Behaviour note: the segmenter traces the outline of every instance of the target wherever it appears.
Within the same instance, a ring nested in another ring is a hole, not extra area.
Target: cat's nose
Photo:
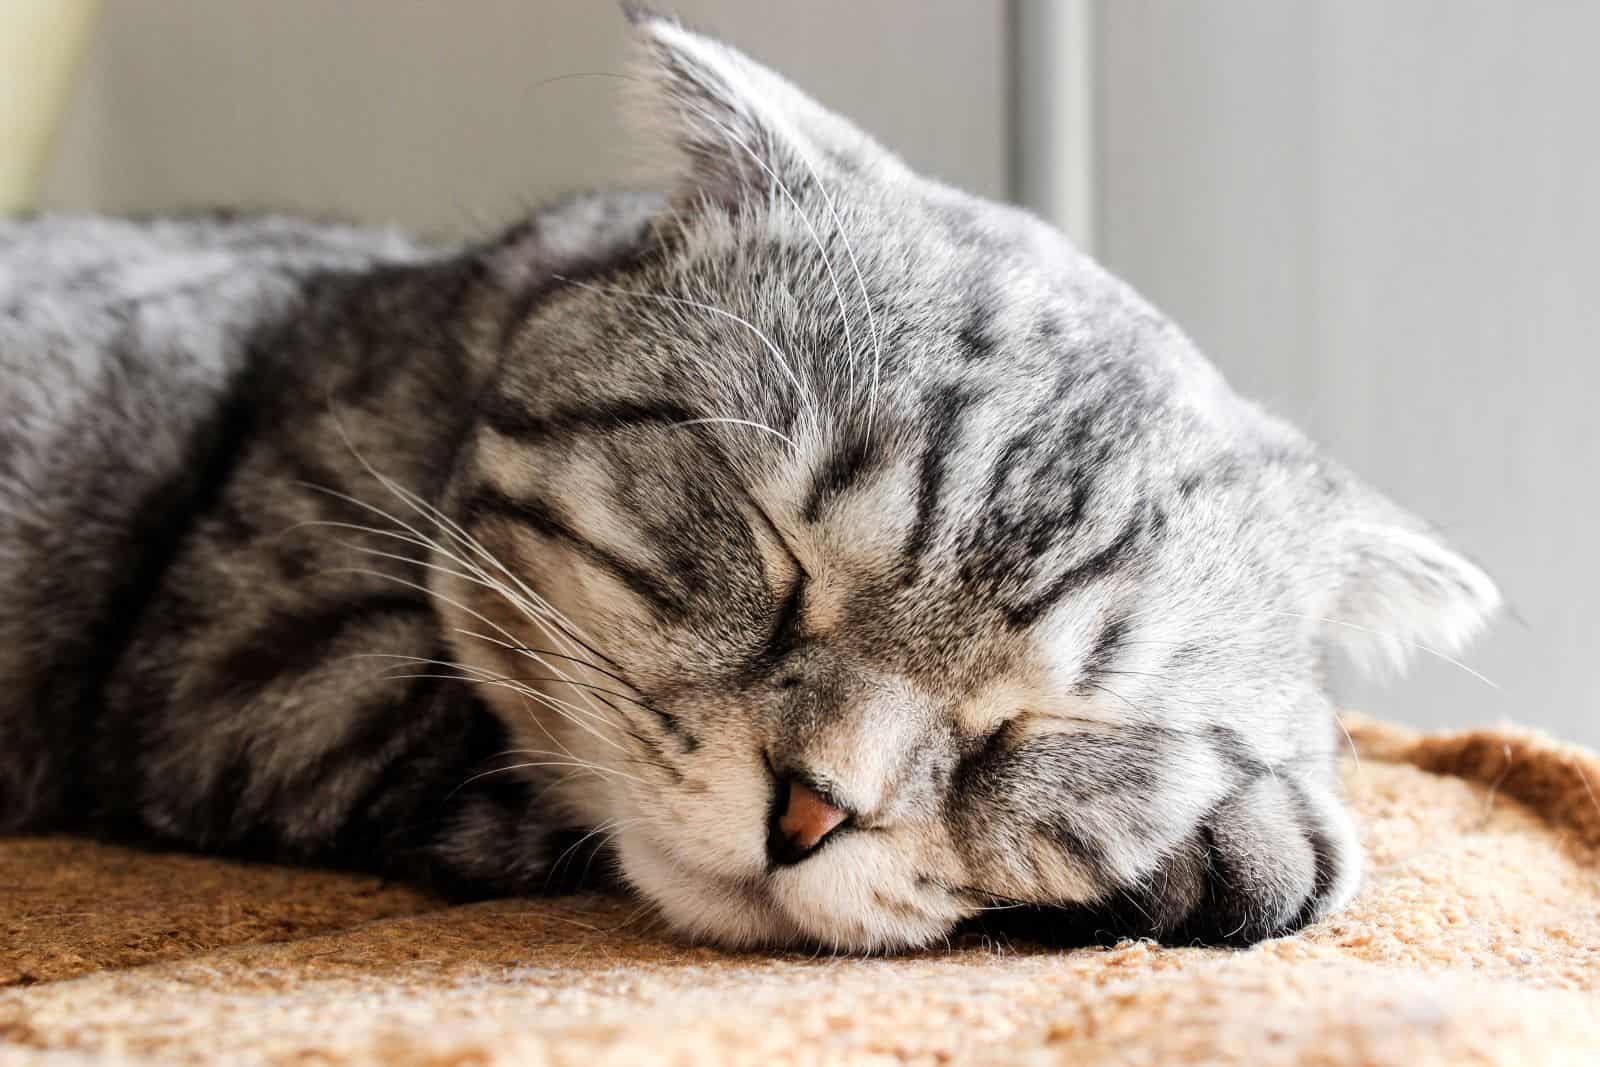
[[[849,814],[831,802],[809,784],[798,779],[780,780],[769,829],[768,854],[773,864],[794,865],[812,854],[825,839],[849,819]]]

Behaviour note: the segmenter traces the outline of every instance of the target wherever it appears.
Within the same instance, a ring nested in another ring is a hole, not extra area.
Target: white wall
[[[45,188],[45,204],[61,208],[141,211],[231,205],[296,209],[372,221],[394,221],[439,232],[478,231],[553,193],[634,177],[639,163],[617,118],[623,82],[607,77],[554,78],[572,73],[625,71],[627,24],[611,0],[468,0],[418,3],[390,0],[234,0],[108,0],[75,104]],[[846,113],[918,167],[979,192],[1003,195],[1008,183],[1005,9],[998,0],[814,0],[790,4],[725,0],[679,0],[662,6],[736,43]]]
[[[1600,375],[1600,4],[1487,0],[1111,0],[1097,4],[1099,255],[1182,322],[1239,387],[1270,402],[1394,497],[1437,523],[1498,578],[1514,609],[1466,659],[1504,688],[1498,692],[1425,655],[1405,684],[1357,694],[1371,708],[1429,725],[1513,718],[1600,743],[1600,436],[1594,427]]]

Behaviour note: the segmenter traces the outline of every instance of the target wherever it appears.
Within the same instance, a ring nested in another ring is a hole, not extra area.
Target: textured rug
[[[592,897],[450,906],[372,879],[147,853],[65,839],[0,839],[0,1064],[211,1063],[474,1065],[1013,1063],[1327,1065],[1600,1064],[1600,756],[1514,729],[1427,736],[1352,716],[1347,722],[1362,758],[1346,770],[1369,850],[1367,883],[1355,906],[1301,934],[1241,952],[1163,948],[1141,943],[1063,953],[974,938],[912,956],[871,960],[727,953],[679,946],[630,902]]]

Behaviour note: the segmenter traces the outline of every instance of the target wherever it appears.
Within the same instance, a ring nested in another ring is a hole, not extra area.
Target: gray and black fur
[[[376,868],[472,895],[542,890],[572,830],[605,842],[619,874],[686,934],[729,944],[811,943],[868,950],[922,944],[994,906],[1048,937],[1128,934],[1242,944],[1314,921],[1355,891],[1360,861],[1335,778],[1336,731],[1320,668],[1330,644],[1398,660],[1414,646],[1458,644],[1494,609],[1495,589],[1480,572],[1277,420],[1237,397],[1174,326],[1035,218],[926,181],[766,69],[669,21],[640,15],[648,114],[682,162],[664,193],[575,197],[478,246],[425,246],[398,235],[271,218],[134,222],[57,218],[0,223],[0,828],[76,828],[252,856]],[[773,848],[786,783],[800,781],[849,818],[804,856]]]

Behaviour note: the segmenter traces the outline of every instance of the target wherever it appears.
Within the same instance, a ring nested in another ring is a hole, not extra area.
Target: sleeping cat
[[[1175,327],[1035,217],[928,181],[766,68],[669,20],[638,13],[646,130],[668,131],[677,163],[662,193],[595,193],[552,206],[486,243],[448,248],[382,232],[271,218],[42,219],[0,223],[0,817],[6,830],[72,829],[261,858],[366,867],[470,896],[541,891],[580,833],[684,936],[729,945],[813,945],[868,952],[927,944],[979,913],[1015,911],[1036,929],[1240,944],[1294,930],[1346,902],[1358,883],[1359,849],[1336,782],[1337,730],[1320,667],[1334,644],[1372,660],[1462,642],[1496,606],[1484,574],[1278,421],[1236,395]]]

